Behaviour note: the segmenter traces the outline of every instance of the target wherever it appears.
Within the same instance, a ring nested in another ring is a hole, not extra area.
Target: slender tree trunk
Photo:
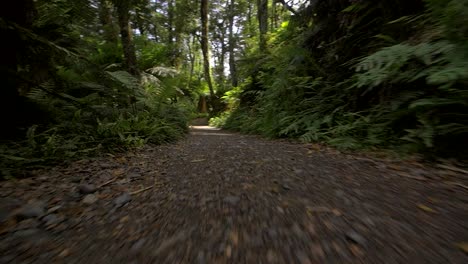
[[[259,45],[261,50],[264,50],[266,47],[266,35],[268,31],[268,0],[257,0],[257,17],[259,25]]]
[[[114,21],[114,20],[112,16],[112,10],[111,3],[107,0],[100,0],[99,3],[99,18],[104,31],[104,39],[109,42],[113,43],[117,43],[118,41],[118,28]]]
[[[195,66],[196,60],[196,54],[195,43],[196,41],[194,36],[193,38],[192,45],[189,40],[188,43],[188,48],[190,64],[190,69],[189,78],[187,84],[187,89],[189,89],[191,85],[192,80],[194,73]]]
[[[218,80],[218,84],[224,84],[225,78],[224,69],[226,53],[227,53],[226,36],[225,21],[223,21],[219,26],[218,24],[218,29],[220,32],[219,40],[220,44],[220,49],[216,48],[219,52],[217,53],[218,59],[218,65],[214,68],[216,68]]]
[[[0,34],[2,37],[2,48],[0,51],[2,62],[0,66],[0,76],[2,83],[0,101],[0,117],[2,128],[0,131],[0,138],[15,135],[15,126],[22,121],[24,109],[21,108],[21,101],[19,91],[19,87],[24,85],[18,77],[18,67],[21,63],[19,59],[24,51],[28,49],[27,44],[21,36],[21,33],[11,28],[2,26],[0,29]],[[0,10],[0,17],[7,23],[11,22],[28,29],[32,26],[37,14],[33,0],[18,0],[4,4]]]
[[[228,43],[229,49],[229,63],[230,69],[231,83],[232,87],[237,87],[238,85],[238,81],[236,64],[235,59],[235,46],[236,44],[234,36],[234,20],[235,16],[234,9],[235,0],[231,0],[230,2],[229,9],[229,45]]]
[[[270,31],[272,32],[278,28],[278,24],[277,9],[276,3],[275,0],[272,4],[271,9],[271,27]]]
[[[175,5],[173,17],[174,21],[174,30],[173,35],[174,33],[175,41],[173,47],[173,53],[174,57],[173,59],[173,63],[176,69],[180,69],[183,64],[183,48],[184,34],[187,29],[187,25],[191,22],[189,22],[187,14],[187,10],[189,10],[189,6],[191,5],[190,1],[186,0],[178,0],[180,1],[175,1]]]
[[[175,20],[175,5],[174,0],[168,0],[168,40],[167,42],[169,50],[170,62],[171,66],[176,66],[176,49],[174,44],[175,32],[175,24],[174,26]]]
[[[128,72],[135,76],[139,76],[140,73],[137,64],[135,49],[133,42],[131,30],[129,22],[130,1],[124,0],[119,0],[116,5],[117,9],[119,26],[120,30],[121,39],[124,53],[125,60],[125,64]]]
[[[248,27],[249,37],[253,37],[254,36],[253,32],[252,19],[253,8],[253,4],[249,1],[248,3],[248,7],[247,22]]]
[[[209,88],[210,94],[210,106],[214,109],[213,101],[215,100],[215,95],[211,75],[210,65],[209,52],[208,29],[208,0],[201,0],[201,5],[200,9],[201,17],[202,31],[201,42],[203,57],[204,75]]]

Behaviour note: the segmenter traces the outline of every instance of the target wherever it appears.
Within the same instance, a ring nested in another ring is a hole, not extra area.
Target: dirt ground
[[[0,263],[302,263],[468,263],[468,173],[461,169],[444,165],[380,159],[342,153],[310,144],[300,144],[243,135],[205,127],[194,127],[189,137],[174,144],[150,147],[120,155],[78,161],[71,164],[33,172],[33,177],[21,180],[0,182]]]

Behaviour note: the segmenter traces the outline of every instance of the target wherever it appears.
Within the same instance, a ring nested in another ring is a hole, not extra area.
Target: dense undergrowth
[[[135,42],[139,51],[138,60],[142,70],[138,76],[133,75],[126,71],[123,60],[121,43],[98,36],[99,27],[92,23],[96,10],[91,6],[72,1],[53,0],[55,1],[36,1],[35,20],[27,27],[6,19],[0,19],[0,28],[3,34],[10,38],[8,43],[17,51],[17,58],[12,65],[2,64],[2,78],[6,80],[5,87],[11,86],[19,93],[14,102],[3,101],[1,114],[5,125],[1,132],[0,151],[0,178],[20,177],[27,176],[30,170],[71,160],[143,146],[145,143],[158,144],[173,141],[185,135],[189,117],[195,108],[192,97],[197,97],[196,92],[181,89],[177,87],[187,87],[188,77],[172,67],[159,66],[164,62],[167,52],[164,46],[147,40],[142,36],[137,38]]]
[[[211,119],[213,125],[250,133],[259,133],[271,137],[289,137],[298,138],[306,142],[324,142],[340,148],[362,148],[377,146],[396,149],[403,153],[422,153],[432,156],[466,157],[465,147],[468,141],[468,0],[427,0],[425,7],[417,1],[398,2],[384,1],[374,4],[367,1],[324,1],[312,10],[303,9],[303,16],[297,15],[276,32],[270,35],[268,51],[253,49],[243,60],[244,81],[238,88],[225,95],[224,99],[230,104],[230,109],[218,117]],[[334,9],[329,9],[327,4],[333,4]]]

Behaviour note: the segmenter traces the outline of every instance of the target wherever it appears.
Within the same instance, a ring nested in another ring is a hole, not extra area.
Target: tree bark
[[[109,42],[113,43],[117,43],[118,39],[118,29],[116,25],[112,16],[112,12],[111,3],[107,0],[100,0],[99,5],[99,18],[104,31],[104,39]]]
[[[121,39],[124,53],[125,61],[125,65],[128,72],[133,75],[139,77],[140,73],[138,68],[136,56],[135,49],[132,37],[131,28],[130,29],[129,19],[130,1],[124,0],[119,0],[116,4],[118,16],[118,19],[120,30]]]
[[[201,42],[203,58],[204,73],[206,81],[208,85],[210,93],[210,106],[214,109],[213,99],[215,101],[215,95],[211,75],[209,55],[209,51],[208,30],[208,0],[201,0],[201,5],[200,10],[202,31]]]
[[[2,81],[2,85],[0,97],[0,119],[2,123],[2,128],[0,132],[0,138],[8,136],[15,136],[15,127],[18,123],[22,122],[23,114],[26,110],[21,105],[22,102],[19,91],[19,87],[24,85],[24,81],[19,79],[18,66],[22,63],[19,58],[27,56],[25,53],[29,47],[22,37],[21,33],[12,28],[2,26],[0,29],[0,34],[2,37],[2,47],[0,51],[2,62],[0,66],[0,77]],[[26,29],[30,29],[37,15],[37,12],[33,0],[18,0],[4,4],[0,11],[0,16],[7,24],[14,23]],[[30,66],[35,67],[34,62]],[[28,61],[32,60],[29,57]]]
[[[234,36],[234,21],[235,15],[234,8],[235,0],[231,0],[230,2],[229,9],[229,45],[228,43],[229,49],[229,63],[230,69],[231,83],[232,87],[237,87],[238,85],[238,81],[236,64],[235,59],[235,48],[236,42]]]
[[[174,0],[168,0],[168,31],[168,40],[167,42],[169,50],[169,57],[170,65],[175,67],[177,64],[177,58],[176,44],[178,44],[174,41],[175,39],[176,32],[175,19],[175,5]]]
[[[266,48],[266,35],[268,31],[268,0],[257,0],[257,16],[259,27],[259,45],[261,50],[265,50]]]

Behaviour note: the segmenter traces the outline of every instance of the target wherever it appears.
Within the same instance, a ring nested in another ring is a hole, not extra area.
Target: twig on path
[[[460,187],[466,189],[464,190],[468,190],[468,186],[465,185],[461,183],[455,182],[446,182],[452,185]]]
[[[118,178],[119,177],[114,177],[114,178],[98,186],[98,188],[101,188],[111,183],[115,182]]]
[[[135,191],[129,193],[132,195],[138,194],[151,189],[155,187],[163,185],[165,183],[160,183],[155,181],[155,183],[151,186],[146,187]]]
[[[135,195],[151,189],[156,185],[152,185],[154,186],[150,186],[133,192],[130,192],[131,195]]]
[[[406,174],[400,173],[395,174],[402,177],[418,180],[421,181],[427,181],[428,179],[424,177],[418,176],[412,176],[408,174],[404,173]]]
[[[456,172],[462,173],[464,174],[468,174],[468,171],[464,170],[463,169],[451,166],[442,164],[437,164],[439,165],[435,165],[438,167],[444,169],[450,170]]]

